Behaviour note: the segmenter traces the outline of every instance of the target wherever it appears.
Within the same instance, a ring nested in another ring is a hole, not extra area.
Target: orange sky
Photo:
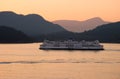
[[[120,0],[0,0],[0,11],[13,11],[20,14],[29,14],[33,13],[42,15],[44,18],[50,21],[63,19],[70,20],[85,20],[89,18],[96,17],[100,17],[105,20],[108,21],[120,21]]]

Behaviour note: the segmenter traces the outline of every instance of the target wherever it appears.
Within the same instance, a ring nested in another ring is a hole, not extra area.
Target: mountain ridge
[[[100,40],[100,42],[105,42],[120,43],[120,30],[119,25],[120,27],[120,22],[106,24],[100,25],[97,26],[92,29],[88,29],[90,30],[88,31],[85,30],[85,31],[81,33],[73,32],[68,31],[61,26],[57,25],[45,20],[43,17],[36,14],[32,14],[28,15],[17,14],[13,12],[0,12],[0,29],[2,25],[3,26],[9,26],[7,27],[12,28],[18,31],[20,31],[24,34],[33,39],[33,42],[41,42],[45,39],[54,40],[64,40],[73,38],[74,39],[79,41],[80,40]],[[93,21],[92,22],[96,23],[101,21],[101,19],[97,17],[98,18],[93,18],[97,20]],[[10,42],[9,39],[10,39],[9,35],[4,35],[6,39],[7,37],[9,42]],[[4,30],[3,33],[6,34],[7,34],[7,30]],[[91,19],[87,19],[89,20],[85,20],[87,21],[91,21]],[[14,38],[17,36],[12,37]],[[13,42],[15,41],[10,40]],[[23,41],[24,43],[24,40]]]
[[[93,17],[95,18],[91,18],[83,21],[69,20],[59,20],[53,21],[54,24],[58,24],[62,26],[64,28],[70,31],[75,32],[79,32],[77,33],[82,32],[89,30],[93,30],[92,29],[96,28],[96,27],[101,25],[111,23],[106,21],[105,21],[98,17]]]
[[[120,43],[120,34],[119,36],[120,32],[120,22],[114,22],[116,23],[112,23],[99,26],[92,30],[87,31],[80,33],[70,32],[66,32],[58,33],[44,37],[45,38],[49,40],[68,40],[69,39],[81,41],[79,40],[85,40],[89,41],[98,40],[103,43]]]
[[[14,28],[23,32],[29,36],[34,37],[36,37],[43,34],[48,34],[62,31],[66,31],[65,29],[60,26],[56,24],[54,24],[46,20],[41,16],[37,14],[29,14],[27,15],[17,14],[13,12],[9,11],[3,11],[5,12],[0,12],[0,25],[8,26]]]

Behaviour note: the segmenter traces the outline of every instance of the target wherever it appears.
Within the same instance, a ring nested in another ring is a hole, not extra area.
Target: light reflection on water
[[[79,51],[81,50],[73,51],[69,51],[59,50],[61,51],[55,50],[48,50],[50,51],[39,50],[39,44],[1,44],[0,47],[0,79],[120,79],[120,44],[103,44],[105,49],[106,50],[100,51]]]

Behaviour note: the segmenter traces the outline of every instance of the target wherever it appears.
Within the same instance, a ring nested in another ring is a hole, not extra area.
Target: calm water
[[[103,44],[105,48],[105,50],[103,51],[62,51],[46,51],[40,50],[38,49],[40,44],[0,44],[0,79],[120,79],[120,44]]]

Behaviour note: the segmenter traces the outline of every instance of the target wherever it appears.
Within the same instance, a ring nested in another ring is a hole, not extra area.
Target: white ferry
[[[86,40],[78,41],[69,40],[63,41],[54,41],[44,40],[43,44],[41,46],[40,44],[40,49],[47,50],[104,50],[103,45],[100,45],[99,41],[98,40],[94,41],[84,41]]]

